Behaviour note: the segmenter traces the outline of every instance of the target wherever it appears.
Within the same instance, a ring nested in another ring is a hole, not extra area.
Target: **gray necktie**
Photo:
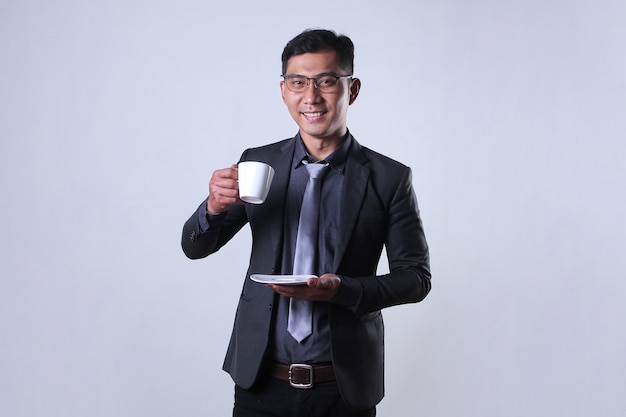
[[[309,180],[306,187],[302,203],[299,221],[294,258],[293,274],[316,274],[316,268],[318,237],[318,227],[321,187],[322,178],[328,170],[328,165],[320,163],[307,163],[306,167],[309,174]],[[288,331],[299,343],[312,333],[312,318],[313,302],[305,300],[291,298],[288,321]]]

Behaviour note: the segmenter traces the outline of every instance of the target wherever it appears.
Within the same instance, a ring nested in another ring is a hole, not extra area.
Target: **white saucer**
[[[304,285],[309,278],[315,278],[315,275],[274,275],[252,274],[250,277],[253,281],[264,284],[296,285]]]

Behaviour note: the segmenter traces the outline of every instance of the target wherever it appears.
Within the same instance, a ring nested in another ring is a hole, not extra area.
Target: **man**
[[[300,130],[295,137],[244,152],[240,160],[264,161],[275,169],[275,175],[267,199],[260,205],[246,204],[238,198],[237,165],[214,171],[209,184],[209,195],[183,227],[182,248],[190,259],[202,258],[220,249],[248,222],[252,232],[252,252],[224,365],[235,382],[234,416],[375,416],[375,405],[383,398],[383,323],[380,309],[388,306],[421,301],[430,291],[429,254],[412,185],[410,168],[361,146],[347,129],[347,110],[360,93],[361,81],[353,76],[354,47],[350,38],[325,30],[307,30],[289,41],[282,54],[283,76],[280,86],[283,101]],[[313,268],[305,273],[320,276],[308,279],[305,285],[261,284],[250,279],[250,274],[292,274],[300,256],[298,229],[311,222],[311,218],[299,219],[300,212],[312,207],[306,198],[310,165],[323,165],[325,173],[321,180],[315,249],[308,249],[308,259],[315,259]],[[296,323],[295,305],[309,306],[304,337],[292,333],[292,317]],[[376,276],[377,265],[384,245],[387,252],[390,274]]]

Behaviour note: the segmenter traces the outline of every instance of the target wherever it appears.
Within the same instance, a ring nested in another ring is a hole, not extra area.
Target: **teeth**
[[[324,113],[320,112],[315,112],[317,113],[304,113],[302,114],[306,116],[307,117],[318,117],[322,115]]]

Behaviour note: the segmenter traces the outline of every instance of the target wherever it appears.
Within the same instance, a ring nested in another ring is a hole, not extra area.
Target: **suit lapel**
[[[335,250],[333,270],[337,271],[343,258],[362,205],[367,186],[370,170],[365,164],[368,160],[358,142],[353,137],[353,143],[346,163],[345,176],[343,188],[337,244]]]
[[[338,234],[333,264],[333,270],[337,271],[343,258],[362,205],[365,194],[370,173],[370,169],[366,165],[368,160],[359,143],[353,137],[353,143],[346,162],[345,176],[341,201],[341,209]],[[275,174],[271,188],[265,203],[252,209],[263,210],[264,225],[284,225],[284,204],[289,181],[295,144],[295,140],[291,140],[282,145],[279,152],[270,154],[265,161],[274,168]],[[282,257],[282,243],[284,230],[282,226],[264,229],[263,236],[270,236],[270,242],[274,259],[274,266],[279,269]]]
[[[267,159],[267,163],[271,165],[275,171],[274,177],[266,203],[258,207],[263,207],[265,212],[264,215],[267,219],[266,225],[279,225],[284,226],[284,204],[288,186],[294,149],[295,141],[291,139],[281,146],[279,152],[273,154]],[[280,265],[282,257],[282,243],[284,231],[284,227],[273,227],[266,231],[271,239],[271,246],[274,257],[274,267],[280,269]]]

